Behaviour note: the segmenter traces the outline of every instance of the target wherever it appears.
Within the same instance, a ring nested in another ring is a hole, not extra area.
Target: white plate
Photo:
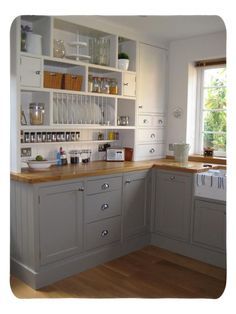
[[[77,41],[74,41],[67,43],[72,46],[76,46],[87,47],[87,43],[85,42]]]
[[[55,160],[50,161],[46,160],[41,161],[33,160],[28,160],[27,163],[30,169],[37,170],[43,170],[47,169],[52,166],[51,165],[55,164]]]

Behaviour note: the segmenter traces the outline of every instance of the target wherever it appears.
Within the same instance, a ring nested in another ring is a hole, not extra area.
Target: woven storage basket
[[[68,74],[64,74],[63,76],[62,83],[62,88],[67,90],[71,90],[80,91],[81,89],[83,77],[79,75]]]
[[[44,87],[46,88],[50,88],[61,89],[62,87],[62,80],[63,74],[61,73],[54,72],[44,71]]]

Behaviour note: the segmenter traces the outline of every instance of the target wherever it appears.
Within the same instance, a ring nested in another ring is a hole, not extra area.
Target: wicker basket
[[[61,73],[54,72],[44,71],[44,87],[46,88],[50,88],[61,89],[62,87],[62,80],[63,74]]]
[[[62,89],[71,90],[80,91],[81,89],[83,77],[79,75],[65,74],[63,75],[62,84]]]

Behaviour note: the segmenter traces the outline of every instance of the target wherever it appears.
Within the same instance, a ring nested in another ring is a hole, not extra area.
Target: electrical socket
[[[26,148],[21,148],[21,157],[30,157],[31,155],[31,147],[24,147]]]
[[[173,151],[174,149],[173,144],[171,142],[169,145],[169,151]]]

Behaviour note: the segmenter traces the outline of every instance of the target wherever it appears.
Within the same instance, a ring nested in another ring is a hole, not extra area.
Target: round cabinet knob
[[[122,85],[127,86],[128,86],[128,83],[125,83]]]
[[[145,118],[143,121],[144,124],[147,124],[148,122],[147,118],[146,120]]]
[[[78,190],[79,191],[83,192],[84,191],[84,187],[82,186],[83,187],[79,187]]]
[[[103,211],[109,208],[109,205],[106,203],[101,206],[101,210]]]
[[[161,119],[160,119],[157,121],[159,122],[157,123],[162,125],[163,124],[163,120]]]
[[[104,190],[109,188],[109,184],[108,183],[104,183],[102,186],[103,191]]]
[[[153,132],[150,137],[153,138],[155,138],[155,134]]]
[[[38,70],[36,71],[35,72],[36,75],[40,75],[40,71]]]
[[[154,153],[155,151],[154,147],[153,149],[152,147],[149,151],[150,153]]]
[[[103,230],[101,233],[101,237],[103,237],[107,236],[109,232],[107,231],[109,230]]]
[[[131,182],[130,178],[129,180],[128,178],[125,182],[125,184],[130,184]]]
[[[172,181],[175,180],[175,176],[170,176],[170,180]]]
[[[138,108],[141,109],[144,107],[141,105],[139,105]]]

